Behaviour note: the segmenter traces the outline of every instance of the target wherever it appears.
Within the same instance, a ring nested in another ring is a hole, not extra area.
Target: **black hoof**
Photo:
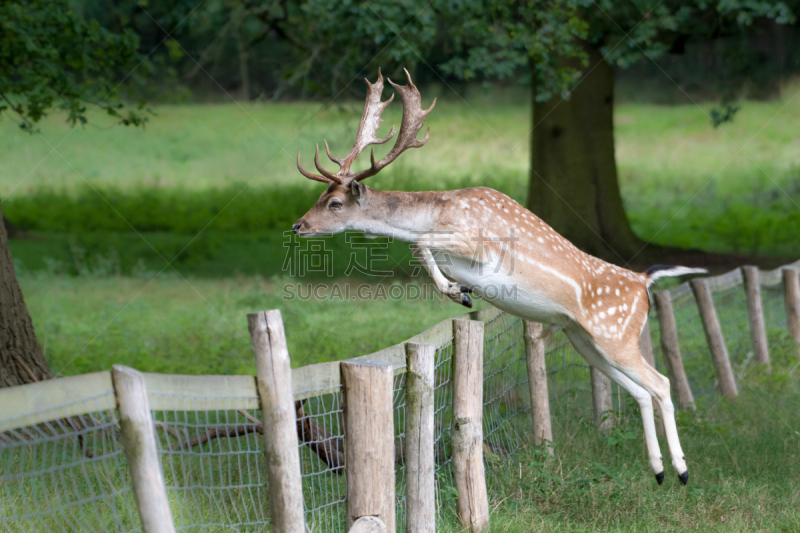
[[[662,485],[664,480],[665,475],[664,471],[661,472],[655,475],[656,480],[658,484],[658,485]]]
[[[460,289],[462,293],[470,293],[470,294],[474,291],[469,287],[464,285],[460,285]]]
[[[461,304],[465,306],[466,307],[471,309],[473,306],[472,302],[470,298],[467,294],[462,294],[461,299]]]
[[[689,475],[688,470],[683,473],[684,474],[679,475],[679,479],[682,485],[686,485],[687,484]]]

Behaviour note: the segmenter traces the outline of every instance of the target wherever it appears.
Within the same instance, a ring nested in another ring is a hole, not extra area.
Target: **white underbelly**
[[[441,271],[448,277],[464,285],[471,287],[476,295],[504,311],[531,321],[560,325],[565,325],[572,317],[564,306],[548,297],[543,291],[536,288],[536,279],[521,279],[519,273],[515,276],[510,275],[504,267],[493,263],[471,265],[469,260],[450,256],[449,260],[437,256],[437,263]]]

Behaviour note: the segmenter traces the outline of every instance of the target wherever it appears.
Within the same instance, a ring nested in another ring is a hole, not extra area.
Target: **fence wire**
[[[483,427],[485,464],[487,472],[491,473],[493,469],[508,463],[504,460],[517,451],[520,443],[522,425],[527,422],[525,414],[530,410],[529,402],[522,399],[528,396],[527,385],[528,381],[524,337],[524,324],[522,320],[506,313],[502,313],[485,324],[484,334],[483,367]]]
[[[168,395],[179,408],[168,410],[155,410],[151,412],[168,496],[171,506],[176,531],[186,531],[212,527],[238,531],[257,531],[269,520],[269,499],[260,410],[238,410],[230,407],[234,399],[213,398],[218,408],[211,410],[196,410],[188,407],[198,398],[188,396]],[[157,397],[166,395],[150,391],[149,395],[151,403],[157,403]]]
[[[405,530],[406,518],[406,483],[405,476],[406,404],[406,367],[395,368],[395,375],[393,381],[393,413],[395,433],[395,472],[396,494],[396,526],[399,531]]]
[[[319,395],[309,398],[303,402],[301,414],[298,410],[298,424],[303,428],[300,441],[300,457],[306,524],[310,531],[339,532],[346,532],[346,498],[347,490],[345,468],[345,430],[343,416],[341,386],[321,391],[317,391]]]
[[[0,531],[12,533],[28,533],[53,531],[81,533],[85,531],[120,532],[142,531],[131,487],[123,448],[118,438],[119,424],[117,411],[97,408],[85,414],[63,419],[56,418],[39,424],[0,432]],[[86,405],[107,405],[107,400],[114,397],[112,390],[99,397],[80,400]],[[62,410],[60,406],[51,411]],[[0,428],[5,426],[0,420]]]
[[[562,331],[547,337],[545,348],[545,356],[548,381],[548,391],[551,409],[552,425],[556,425],[560,415],[578,406],[591,409],[591,389],[588,364],[574,348],[568,340],[565,333]]]
[[[452,470],[452,454],[451,427],[453,408],[453,364],[454,344],[452,337],[444,343],[436,347],[435,355],[434,384],[434,428],[435,434],[434,441],[437,511],[437,515],[440,521],[447,515],[455,516],[455,500],[457,495],[454,485],[454,480]]]
[[[788,343],[792,343],[788,330],[786,311],[785,291],[782,283],[774,285],[762,285],[761,289],[762,297],[762,301],[768,344],[770,346]]]

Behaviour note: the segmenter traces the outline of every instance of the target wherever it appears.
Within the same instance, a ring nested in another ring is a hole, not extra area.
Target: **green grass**
[[[154,279],[47,276],[23,276],[20,281],[38,336],[54,374],[71,375],[109,369],[113,363],[125,364],[143,371],[192,374],[255,374],[255,367],[246,318],[248,312],[278,308],[282,312],[293,366],[349,358],[367,354],[402,341],[447,318],[463,314],[467,309],[449,302],[377,299],[331,300],[284,300],[283,281],[248,277],[235,277],[223,280],[185,279],[175,275]],[[370,284],[372,293],[379,296],[378,285]]]
[[[740,384],[741,395],[735,402],[719,401],[700,410],[697,415],[686,413],[679,418],[679,429],[690,472],[689,485],[682,487],[670,467],[663,487],[657,485],[649,469],[643,447],[641,423],[636,417],[614,429],[610,438],[597,433],[584,406],[554,420],[554,458],[547,460],[540,450],[529,447],[521,452],[512,465],[489,479],[493,495],[490,506],[494,509],[491,532],[544,531],[734,531],[738,532],[763,531],[791,532],[800,530],[800,483],[796,474],[800,466],[800,440],[794,414],[800,406],[800,385],[796,376],[790,381],[755,384],[754,380]],[[666,443],[661,439],[662,452],[666,454]]]

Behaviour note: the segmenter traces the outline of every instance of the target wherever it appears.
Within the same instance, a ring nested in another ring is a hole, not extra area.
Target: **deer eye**
[[[336,199],[333,199],[329,204],[329,208],[339,210],[342,206],[342,202]]]

